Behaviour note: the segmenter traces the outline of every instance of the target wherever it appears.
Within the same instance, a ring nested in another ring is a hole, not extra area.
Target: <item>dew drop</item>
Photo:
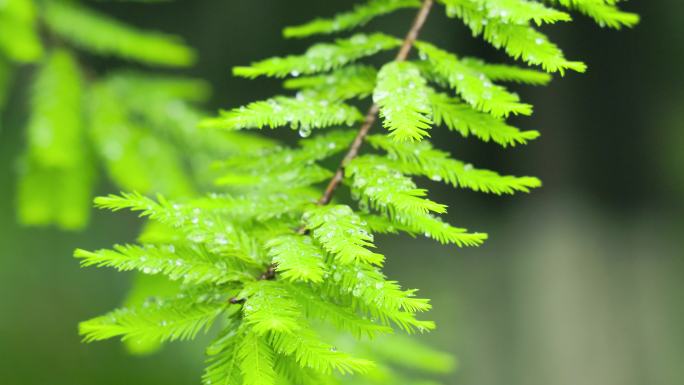
[[[311,128],[302,126],[299,130],[298,132],[300,137],[305,138],[310,136],[311,134]]]

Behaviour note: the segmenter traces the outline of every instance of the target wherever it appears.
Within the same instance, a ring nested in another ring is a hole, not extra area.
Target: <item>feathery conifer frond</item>
[[[459,247],[476,247],[482,245],[488,238],[488,234],[484,233],[469,233],[467,229],[455,227],[450,225],[439,218],[432,215],[425,215],[427,216],[406,219],[399,217],[392,218],[396,221],[410,228],[414,234],[423,231],[424,236],[435,240],[443,244],[453,244]]]
[[[241,362],[240,366],[244,385],[274,385],[276,381],[276,374],[274,368],[274,354],[272,349],[266,341],[264,337],[259,335],[254,332],[248,332],[242,341],[238,352]]]
[[[286,126],[301,130],[305,136],[313,129],[323,128],[338,125],[350,125],[362,119],[362,115],[356,108],[340,102],[332,102],[326,99],[322,99],[301,95],[293,98],[280,96],[263,101],[253,102],[246,106],[223,112],[220,117],[206,120],[202,126],[206,128],[219,128],[232,130],[250,128],[256,128],[260,129],[265,127],[276,128]]]
[[[230,385],[242,383],[242,379],[240,353],[240,347],[244,333],[242,329],[235,329],[236,322],[230,322],[226,327],[224,334],[211,344],[207,349],[207,354],[209,357],[207,361],[207,367],[202,378],[203,385]]]
[[[383,126],[390,130],[390,136],[399,141],[419,141],[425,136],[429,136],[428,130],[431,126],[432,122],[430,117],[431,113],[427,83],[416,66],[407,62],[393,62],[384,66],[379,73],[376,87],[372,99],[380,106],[380,114],[383,119]]]
[[[364,4],[356,6],[353,10],[337,15],[331,19],[324,19],[320,18],[299,26],[288,27],[284,29],[283,34],[286,38],[301,38],[319,34],[329,34],[352,29],[366,24],[376,17],[390,13],[403,8],[417,8],[421,5],[419,0],[371,0]]]
[[[149,64],[172,66],[187,66],[193,63],[195,59],[195,54],[193,50],[182,43],[175,37],[155,32],[144,32],[125,25],[119,22],[70,2],[58,1],[48,1],[43,4],[44,10],[44,19],[47,25],[59,35],[88,50],[105,55],[112,55]]]
[[[250,276],[241,271],[243,267],[231,260],[215,255],[201,247],[193,246],[178,247],[172,245],[147,245],[143,246],[129,245],[117,245],[111,250],[101,250],[93,252],[78,249],[75,253],[75,257],[81,259],[81,266],[112,267],[122,271],[136,270],[146,274],[162,274],[167,276],[172,280],[181,280],[187,284],[197,284],[208,283],[221,284],[233,281],[240,281]]]
[[[220,117],[204,120],[202,132],[180,127],[202,121],[202,115],[192,103],[203,101],[207,94],[201,83],[118,73],[91,87],[95,151],[108,160],[110,173],[148,161],[147,173],[161,174],[166,182],[186,173],[182,165],[170,163],[170,172],[141,154],[125,155],[143,140],[154,148],[169,148],[151,156],[167,160],[179,156],[175,143],[192,142],[190,147],[217,161],[211,173],[219,187],[215,193],[201,194],[190,176],[184,195],[177,186],[154,199],[135,192],[95,199],[97,207],[132,210],[149,219],[138,244],[91,252],[79,250],[76,255],[84,266],[105,266],[148,273],[145,277],[167,278],[176,296],[171,302],[137,303],[80,325],[86,341],[117,337],[154,347],[165,340],[190,339],[219,319],[225,322],[209,349],[204,385],[339,385],[336,374],[357,374],[343,382],[360,385],[382,385],[414,381],[393,374],[396,365],[439,374],[454,367],[454,361],[442,354],[401,339],[337,351],[335,344],[345,337],[373,338],[399,330],[410,333],[431,331],[436,324],[419,316],[431,308],[430,300],[416,297],[417,289],[405,289],[381,271],[386,256],[376,250],[374,234],[406,233],[461,247],[481,245],[488,235],[453,226],[441,218],[447,207],[428,198],[427,190],[419,187],[411,177],[426,177],[459,188],[500,195],[527,192],[542,185],[538,178],[509,176],[471,166],[432,146],[428,135],[441,124],[461,134],[511,147],[538,138],[538,131],[522,131],[504,122],[510,114],[530,115],[533,108],[496,81],[536,85],[549,83],[551,75],[536,70],[460,57],[416,38],[432,8],[431,0],[370,0],[339,16],[285,29],[286,36],[299,37],[350,30],[397,9],[421,7],[404,41],[381,33],[362,34],[312,46],[304,54],[269,59],[234,69],[236,76],[289,78],[283,86],[298,93],[294,97],[277,96],[223,112]],[[531,0],[437,0],[446,5],[449,15],[461,17],[473,32],[509,54],[551,72],[585,69],[583,64],[566,60],[559,48],[532,26],[570,20],[569,14]],[[265,127],[298,129],[302,138],[294,148],[240,133],[236,130]],[[355,63],[360,59],[401,46],[395,60],[375,66]],[[373,101],[365,116],[345,101],[372,97]],[[379,118],[390,133],[368,134]],[[132,169],[130,177],[148,182],[151,175]],[[578,9],[590,0],[557,0]],[[435,91],[427,81],[452,90],[457,96]],[[359,123],[358,129],[350,129],[312,130]],[[141,183],[147,194],[168,186],[152,186]],[[595,0],[596,4],[615,6],[613,0]],[[411,61],[409,54],[415,47],[420,60]],[[351,197],[335,193],[348,188]]]
[[[388,166],[392,167],[406,174],[419,175],[425,176],[435,181],[443,181],[455,187],[462,187],[487,193],[502,194],[513,194],[517,192],[528,192],[533,188],[541,187],[539,179],[532,177],[525,177],[503,176],[491,171],[472,168],[473,166],[451,158],[448,153],[434,149],[428,142],[412,143],[402,143],[394,141],[384,136],[375,135],[368,138],[369,143],[375,147],[387,151],[392,160],[388,162]]]
[[[349,175],[353,180],[352,189],[357,193],[364,204],[383,211],[389,211],[396,215],[406,215],[411,216],[425,214],[430,212],[441,213],[446,213],[446,206],[437,203],[425,198],[427,190],[418,188],[412,181],[397,170],[391,168],[382,160],[374,156],[363,156],[355,159],[348,167]]]
[[[33,86],[32,111],[28,126],[28,150],[22,163],[18,193],[19,209],[19,218],[24,224],[37,225],[48,223],[57,223],[65,229],[80,229],[89,217],[89,198],[91,193],[93,176],[92,160],[84,139],[84,112],[81,105],[83,86],[80,73],[74,58],[65,50],[56,50],[48,56],[42,65]]]
[[[348,167],[349,174],[352,179],[352,190],[359,194],[360,204],[374,208],[398,223],[409,228],[414,233],[422,233],[426,236],[437,240],[443,243],[451,243],[461,246],[478,246],[486,239],[486,235],[477,233],[467,233],[465,229],[455,228],[435,218],[431,213],[446,213],[446,206],[434,202],[425,198],[426,190],[417,188],[415,183],[395,169],[391,168],[382,160],[372,156],[363,156],[355,159]]]
[[[294,300],[286,289],[281,283],[262,280],[251,283],[246,286],[240,295],[241,298],[247,298],[243,311],[244,315],[244,322],[251,327],[252,330],[260,336],[265,336],[268,332],[289,334],[297,332],[301,329],[301,324],[298,322],[302,312],[300,305]]]
[[[140,340],[144,339],[163,342],[168,341],[193,339],[198,333],[208,330],[218,316],[225,311],[225,303],[214,299],[207,299],[205,294],[198,298],[194,293],[187,293],[186,296],[193,296],[194,301],[190,301],[184,298],[165,301],[155,301],[136,308],[128,309],[119,309],[107,314],[81,323],[79,329],[86,341],[95,341],[118,337],[125,339],[134,338]]]
[[[264,149],[242,155],[233,156],[217,164],[222,169],[245,171],[258,170],[262,172],[269,172],[283,168],[300,168],[305,165],[324,160],[345,150],[354,138],[355,133],[350,130],[331,130],[309,138],[299,142],[299,148],[276,147]]]
[[[491,17],[482,5],[486,0],[439,0],[447,6],[447,14],[452,17],[460,17],[472,31],[474,36],[481,36],[496,48],[501,48],[510,56],[516,59],[520,58],[531,65],[538,65],[548,72],[558,72],[562,74],[568,69],[578,72],[586,71],[586,65],[580,62],[567,60],[562,51],[543,34],[527,24],[510,23],[498,13]],[[546,11],[538,13],[540,15]],[[529,19],[533,19],[532,14]],[[517,0],[516,3],[522,2]]]
[[[311,238],[307,236],[286,235],[270,240],[266,245],[269,249],[269,254],[278,271],[284,280],[311,282],[321,282],[326,272],[326,267],[324,263],[324,255],[318,247],[314,246]]]
[[[374,89],[377,75],[377,70],[373,67],[365,65],[351,65],[334,71],[328,74],[308,77],[292,78],[285,81],[283,86],[287,89],[294,89],[301,90],[305,92],[312,92],[315,96],[329,100],[345,100],[357,98],[362,99],[372,94]]]
[[[508,91],[503,87],[495,84],[484,74],[462,63],[456,56],[425,42],[417,42],[416,46],[425,57],[429,66],[429,75],[433,76],[438,82],[447,85],[458,93],[465,101],[478,110],[489,113],[496,117],[503,117],[513,114],[531,115],[533,106],[521,102],[517,95]]]
[[[507,124],[504,120],[494,117],[489,114],[477,111],[470,106],[462,102],[457,98],[452,97],[443,93],[433,92],[429,95],[432,106],[433,116],[436,125],[444,124],[451,130],[459,132],[464,137],[468,137],[472,135],[486,142],[493,141],[505,147],[510,146],[515,146],[519,144],[524,144],[539,137],[539,132],[535,131],[522,131],[514,127]]]
[[[189,203],[194,207],[204,211],[208,210],[215,213],[219,213],[227,219],[234,223],[247,223],[251,221],[263,221],[300,212],[302,208],[315,202],[317,196],[309,189],[284,189],[277,191],[268,190],[248,195],[212,194],[205,198],[198,198]]]
[[[384,260],[384,256],[369,250],[368,248],[374,248],[372,235],[368,231],[363,222],[349,206],[335,206],[317,207],[307,211],[304,216],[307,227],[312,231],[313,236],[327,251],[335,256],[336,260],[343,264],[352,264],[357,262],[380,265]]]
[[[465,0],[477,5],[486,14],[489,19],[494,19],[505,24],[509,23],[514,24],[526,24],[532,21],[538,25],[546,23],[551,24],[561,21],[571,21],[570,15],[564,12],[551,8],[547,7],[541,3],[534,0]]]
[[[483,74],[492,81],[503,81],[534,85],[545,85],[549,83],[552,78],[550,74],[536,70],[503,64],[491,64],[475,58],[464,58],[460,61],[467,66]]]
[[[335,155],[344,150],[353,137],[353,131],[333,130],[301,143],[298,149],[280,147],[268,148],[231,157],[225,161],[216,164],[221,176],[216,183],[234,188],[247,188],[254,192],[268,193],[290,191],[296,195],[299,188],[306,187],[325,180],[331,176],[332,172],[314,163]],[[301,196],[295,199],[301,201]]]
[[[429,331],[435,327],[431,321],[423,321],[416,319],[415,313],[427,311],[431,308],[428,299],[414,298],[416,290],[402,290],[398,283],[387,279],[375,266],[338,266],[332,277],[332,281],[326,283],[327,288],[326,292],[333,296],[343,296],[354,309],[359,310],[378,320],[385,325],[395,324],[408,333]]]
[[[337,15],[331,19],[316,19],[304,24],[292,27],[288,27],[283,30],[283,35],[288,38],[299,38],[322,34],[329,34],[348,30],[363,26],[375,18],[395,11],[404,8],[416,8],[420,7],[420,0],[371,0],[366,3],[361,5],[357,5],[353,10]]]
[[[153,301],[162,298],[172,298],[176,296],[184,297],[182,285],[179,281],[172,281],[161,275],[135,274],[130,288],[123,302],[121,307],[129,309],[133,308],[137,308],[146,304],[149,306]],[[135,355],[147,355],[155,353],[164,347],[164,343],[160,341],[143,339],[129,338],[122,342],[128,352]]]
[[[549,2],[559,4],[570,9],[576,10],[596,21],[601,26],[605,26],[616,29],[620,29],[623,27],[632,27],[639,23],[640,18],[638,14],[621,11],[617,6],[617,1],[613,0],[548,0]]]
[[[293,286],[288,289],[297,299],[304,309],[305,314],[310,318],[318,319],[330,322],[341,330],[347,331],[359,338],[364,337],[373,338],[381,334],[389,334],[393,332],[392,328],[384,325],[378,324],[352,310],[338,304],[331,302],[329,298],[323,298],[309,287],[303,286]],[[330,278],[330,274],[326,277]]]
[[[398,39],[381,33],[375,33],[370,35],[358,34],[346,39],[339,39],[332,43],[319,43],[308,49],[305,54],[289,56],[281,58],[273,58],[254,63],[248,67],[235,67],[233,73],[237,76],[252,78],[264,76],[283,78],[289,76],[309,75],[328,71],[342,67],[359,59],[370,56],[380,52],[398,47],[401,43]]]
[[[204,114],[190,104],[206,100],[208,93],[206,83],[195,80],[128,71],[115,72],[97,79],[92,76],[82,79],[80,64],[72,51],[60,46],[51,50],[39,67],[32,86],[33,96],[28,127],[28,148],[20,161],[18,191],[19,203],[18,218],[25,225],[55,224],[64,229],[75,230],[83,227],[89,219],[92,186],[97,176],[96,160],[101,160],[115,185],[124,190],[135,190],[144,193],[161,192],[170,196],[188,196],[196,193],[195,188],[203,188],[214,176],[207,170],[210,157],[221,156],[272,146],[270,141],[241,133],[197,132],[193,129]],[[3,75],[11,70],[2,70]]]
[[[385,216],[376,214],[366,213],[361,215],[362,219],[366,222],[368,227],[373,233],[378,234],[398,234],[401,232],[407,233],[413,236],[415,236],[408,227],[400,225],[399,226],[389,218]]]
[[[296,333],[279,333],[271,335],[271,342],[275,351],[287,356],[293,356],[299,365],[305,368],[310,368],[318,372],[325,374],[330,374],[334,370],[343,374],[349,374],[357,372],[364,372],[373,366],[373,363],[368,360],[352,357],[345,353],[337,351],[335,347],[322,341],[311,328],[309,325],[303,325],[304,327]]]
[[[247,264],[255,264],[255,254],[253,241],[244,231],[233,224],[225,221],[220,216],[210,213],[205,213],[199,208],[170,202],[160,195],[157,201],[139,194],[130,193],[119,196],[113,195],[105,197],[100,197],[95,200],[96,206],[116,211],[127,209],[136,212],[140,212],[140,217],[148,217],[171,227],[180,229],[188,241],[204,245],[212,252],[236,258]]]
[[[281,382],[288,384],[328,385],[340,385],[342,381],[338,376],[333,376],[322,374],[310,368],[305,368],[301,367],[293,356],[287,356],[279,355],[275,362],[275,369]]]
[[[236,189],[241,189],[264,192],[272,191],[280,191],[288,189],[296,189],[308,187],[315,184],[320,183],[328,179],[332,176],[332,172],[325,168],[313,164],[308,167],[301,169],[292,169],[288,170],[284,167],[270,174],[245,174],[225,173],[215,181],[218,186],[225,186]]]

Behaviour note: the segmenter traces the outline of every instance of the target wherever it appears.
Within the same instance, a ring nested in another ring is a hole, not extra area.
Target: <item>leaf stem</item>
[[[373,102],[366,115],[364,121],[359,130],[347,153],[341,162],[335,174],[328,184],[322,196],[318,201],[318,205],[327,205],[331,200],[335,191],[344,178],[345,167],[358,155],[360,148],[373,125],[378,118],[379,106]],[[403,41],[403,43],[396,56],[395,61],[405,61],[407,58],[427,19],[435,0],[423,0],[423,3],[414,20],[411,27]]]

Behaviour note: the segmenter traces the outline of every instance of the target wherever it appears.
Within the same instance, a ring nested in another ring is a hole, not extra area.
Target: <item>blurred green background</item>
[[[392,237],[379,241],[389,257],[388,273],[408,287],[421,287],[423,295],[434,299],[433,317],[440,328],[423,339],[460,357],[460,369],[446,380],[450,384],[505,385],[672,385],[684,383],[684,240],[680,235],[684,229],[684,79],[679,72],[684,65],[684,3],[676,0],[630,2],[624,7],[641,14],[643,21],[635,30],[620,31],[603,30],[578,15],[574,23],[545,29],[566,51],[568,57],[585,60],[591,68],[587,74],[555,79],[548,88],[517,87],[524,99],[535,105],[534,117],[514,120],[521,128],[541,130],[543,136],[529,146],[504,150],[440,130],[433,135],[441,147],[452,149],[458,158],[513,174],[539,175],[545,182],[544,188],[529,195],[499,198],[430,185],[436,200],[450,204],[451,223],[490,233],[491,239],[483,248],[456,250],[422,240]],[[87,232],[75,233],[19,227],[15,221],[14,196],[16,158],[22,150],[29,70],[18,73],[13,98],[4,117],[0,139],[0,385],[198,384],[203,360],[201,344],[174,344],[158,355],[143,358],[129,356],[117,342],[82,345],[75,329],[78,321],[105,312],[121,302],[132,277],[107,270],[81,270],[71,255],[76,246],[91,249],[133,240],[140,222],[130,215],[96,212]],[[299,52],[311,42],[281,40],[280,28],[349,7],[349,1],[284,0],[203,0],[153,4],[95,3],[98,8],[133,24],[179,34],[200,52],[200,62],[187,73],[208,80],[215,88],[211,109],[239,105],[277,92],[278,81],[247,81],[230,77],[230,67],[271,55]],[[462,55],[480,55],[491,61],[503,61],[505,56],[472,38],[463,27],[435,12],[425,30],[425,36]],[[412,16],[410,11],[375,22],[373,27],[402,34]],[[122,62],[88,58],[99,69],[122,66]],[[108,193],[111,186],[101,185],[97,192]]]

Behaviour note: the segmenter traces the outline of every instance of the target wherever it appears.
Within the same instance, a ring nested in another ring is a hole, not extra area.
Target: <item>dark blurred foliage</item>
[[[489,232],[492,240],[480,249],[455,250],[419,240],[404,239],[382,242],[389,258],[389,274],[434,300],[438,331],[424,338],[459,356],[462,368],[447,381],[451,384],[488,385],[538,384],[671,385],[684,381],[684,301],[683,222],[684,204],[684,78],[680,73],[684,65],[684,3],[674,0],[629,2],[625,7],[642,15],[643,22],[634,30],[604,31],[578,15],[575,22],[546,29],[571,57],[587,61],[589,73],[558,78],[546,89],[519,88],[523,98],[536,106],[534,116],[514,120],[522,128],[539,129],[543,136],[530,146],[504,150],[440,130],[435,141],[469,162],[513,173],[541,176],[546,187],[528,196],[497,198],[466,192],[454,193],[433,184],[435,199],[449,204],[452,223]],[[131,277],[105,270],[81,270],[70,256],[75,247],[96,248],[134,239],[139,223],[132,215],[96,213],[88,231],[77,234],[17,227],[13,208],[15,159],[23,145],[22,126],[25,116],[28,70],[18,73],[13,97],[0,134],[0,345],[0,385],[159,384],[198,384],[202,355],[199,345],[175,344],[154,357],[130,357],[118,343],[80,344],[76,331],[77,322],[120,304]],[[264,57],[301,51],[311,42],[281,40],[281,27],[346,8],[349,1],[207,0],[152,4],[96,3],[100,9],[140,26],[181,34],[200,52],[200,63],[188,73],[208,80],[216,88],[211,108],[230,107],[278,92],[279,82],[269,80],[249,81],[230,77],[230,67]],[[435,12],[424,34],[461,55],[478,55],[495,62],[506,58],[469,35],[463,27]],[[401,34],[412,16],[409,12],[374,23],[372,27]],[[95,70],[122,66],[126,63],[87,58]],[[296,137],[280,131],[284,141]],[[108,186],[100,186],[99,193],[109,192]]]

